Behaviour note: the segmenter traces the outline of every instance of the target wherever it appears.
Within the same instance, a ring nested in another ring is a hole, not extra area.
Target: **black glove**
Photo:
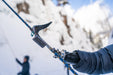
[[[65,54],[67,55],[64,57],[64,59],[68,64],[70,64],[74,65],[80,61],[80,58],[77,52],[74,52],[72,53]]]

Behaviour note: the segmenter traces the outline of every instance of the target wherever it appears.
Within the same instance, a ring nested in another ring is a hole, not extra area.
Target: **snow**
[[[80,26],[84,28],[88,31],[93,30],[91,31],[95,34],[99,32],[104,30],[105,32],[105,28],[108,29],[110,29],[108,27],[110,26],[104,25],[102,26],[106,26],[102,28],[102,27],[99,23],[99,21],[103,21],[104,20],[108,17],[109,17],[110,13],[109,7],[108,9],[105,5],[102,5],[102,1],[100,1],[100,0],[96,2],[87,6],[84,6],[77,11],[74,17],[75,17],[75,18],[80,24]]]
[[[102,29],[100,24],[97,23],[98,20],[103,20],[109,17],[110,13],[110,10],[105,6],[100,6],[102,2],[98,1],[90,5],[82,7],[76,12],[72,9],[70,5],[67,5],[63,7],[58,7],[54,5],[51,1],[52,0],[45,0],[46,5],[44,6],[41,0],[25,0],[29,5],[30,7],[29,12],[30,10],[30,14],[26,14],[22,12],[18,14],[32,27],[34,25],[39,25],[50,22],[50,21],[54,22],[47,28],[47,31],[43,30],[40,33],[41,37],[48,43],[53,47],[57,48],[61,50],[64,49],[70,52],[71,52],[78,49],[86,51],[90,51],[90,52],[98,50],[90,41],[90,38],[89,40],[88,35],[83,29],[84,27],[87,31],[91,30],[94,34],[96,34],[106,29]],[[23,61],[24,54],[25,55],[30,55],[31,59],[30,60],[31,67],[30,71],[31,75],[33,75],[37,73],[40,75],[66,75],[66,69],[64,69],[64,67],[63,63],[58,60],[53,58],[53,54],[46,48],[40,48],[36,43],[32,41],[32,37],[30,35],[31,32],[28,29],[8,8],[1,2],[0,3],[0,59],[2,59],[2,61],[0,63],[0,75],[14,75],[21,70],[21,68],[15,61],[15,57],[19,58],[19,60]],[[16,4],[19,3],[23,2],[23,0],[7,0],[7,1],[17,12]],[[63,22],[64,18],[59,14],[61,12],[62,15],[66,15],[67,17],[67,21],[68,25],[70,28],[70,34],[73,36],[71,37],[69,36],[67,27],[66,26]],[[62,35],[64,39],[64,45],[61,45],[60,40],[62,39]],[[113,24],[112,19],[113,19],[111,16],[109,20],[111,26]],[[104,41],[108,40],[107,36],[106,39],[101,39]],[[85,74],[77,72],[80,75],[85,75]],[[74,19],[75,21],[71,20]],[[109,29],[109,28],[105,28],[107,29]],[[102,12],[105,11],[104,13]],[[105,15],[106,13],[106,17]],[[90,23],[89,21],[90,19]]]
[[[4,17],[1,19],[0,18],[1,23],[1,27],[2,26],[4,31],[8,31],[6,32],[5,33],[5,37],[8,37],[9,43],[6,44],[2,46],[0,50],[1,50],[0,55],[1,55],[1,59],[5,59],[0,62],[0,66],[4,68],[0,68],[0,73],[3,75],[8,75],[8,74],[15,75],[17,72],[16,68],[17,69],[19,69],[15,66],[17,65],[15,61],[15,59],[11,52],[11,48],[7,45],[10,44],[13,48],[13,50],[16,55],[16,57],[21,58],[23,58],[24,55],[30,55],[32,61],[31,62],[31,75],[36,74],[34,73],[39,73],[41,75],[50,75],[56,73],[53,71],[60,71],[59,74],[60,75],[66,74],[65,73],[65,72],[63,68],[63,64],[60,62],[52,58],[53,55],[45,48],[46,49],[42,49],[36,44],[32,41],[29,33],[30,33],[28,29],[25,26],[24,28],[24,24],[19,21],[16,17],[12,18],[11,18],[8,16],[4,15],[0,15],[0,17]],[[57,67],[57,66],[61,66],[62,67]],[[7,70],[7,73],[6,72]]]
[[[86,31],[89,32],[91,31],[93,33],[93,37],[94,36],[99,33],[101,32],[105,32],[106,30],[106,32],[110,30],[110,32],[113,26],[113,22],[111,21],[113,17],[112,18],[112,14],[109,8],[106,4],[104,4],[103,0],[99,0],[89,5],[85,6],[84,6],[77,10],[77,12],[76,12],[74,17],[77,22],[78,22],[83,29],[84,27]],[[103,39],[105,43],[102,45],[105,46],[108,44],[108,38],[103,38],[105,39],[101,38],[101,40]],[[109,35],[109,34],[110,33],[106,34]],[[101,37],[102,33],[100,36]]]

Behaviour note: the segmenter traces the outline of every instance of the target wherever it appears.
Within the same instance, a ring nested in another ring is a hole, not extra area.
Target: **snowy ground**
[[[30,55],[31,59],[30,58],[31,70],[31,75],[33,75],[37,73],[40,75],[66,75],[66,69],[64,69],[64,67],[63,63],[58,60],[53,58],[53,54],[46,48],[40,48],[36,43],[32,41],[32,37],[30,36],[30,32],[31,33],[23,23],[1,2],[0,3],[0,61],[0,75],[16,75],[18,71],[22,70],[21,69],[19,65],[15,62],[15,57],[19,58],[22,62],[24,54],[25,55]],[[48,29],[46,32],[42,31],[40,33],[43,38],[53,47],[60,49],[65,49],[71,52],[72,51],[76,49],[82,49],[86,51],[94,51],[98,49],[94,47],[92,43],[91,44],[88,37],[87,39],[87,34],[84,32],[82,28],[86,28],[82,25],[86,23],[83,22],[84,18],[80,19],[82,18],[79,16],[75,16],[78,14],[83,14],[78,11],[74,16],[76,21],[76,18],[79,23],[80,21],[80,27],[76,28],[74,27],[78,25],[76,24],[78,23],[72,22],[73,14],[74,10],[69,6],[63,7],[65,8],[57,7],[49,0],[46,1],[47,5],[46,7],[41,4],[43,3],[39,0],[32,0],[34,1],[27,0],[30,6],[30,14],[20,13],[20,14],[26,21],[30,19],[31,23],[27,22],[32,26],[38,24],[43,24],[48,22],[52,20],[53,22],[53,23]],[[74,37],[72,38],[68,35],[66,27],[63,23],[62,21],[62,17],[59,15],[59,11],[67,16],[68,16],[68,24],[71,30],[70,34]],[[17,10],[15,6],[16,6],[16,3],[23,1],[21,0],[14,0],[11,2],[12,1],[7,1],[14,7],[16,11]],[[64,45],[61,45],[59,41],[61,38],[62,35],[64,38]],[[94,22],[90,22],[89,24],[93,24],[95,23],[95,20],[93,20]],[[80,75],[85,75],[85,74],[77,72]],[[92,29],[93,32],[97,33],[99,32],[99,30],[96,32]],[[94,6],[97,4],[98,4],[97,7],[98,8],[99,3],[98,3],[95,3]],[[86,21],[90,19],[88,17],[85,22],[86,22],[89,23]],[[91,8],[86,7],[87,10]],[[110,18],[110,22],[112,25],[112,22]],[[84,9],[79,9],[82,10],[84,13]],[[97,10],[100,10],[99,12],[101,12],[101,10],[100,9]],[[90,25],[89,30],[91,27]],[[93,4],[92,6],[90,7],[93,7]],[[106,13],[109,14],[109,12]],[[94,50],[92,48],[93,46]]]

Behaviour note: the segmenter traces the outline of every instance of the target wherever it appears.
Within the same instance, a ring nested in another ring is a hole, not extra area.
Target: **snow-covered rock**
[[[113,23],[111,22],[112,18],[111,15],[112,15],[108,6],[104,4],[102,0],[99,0],[89,5],[85,6],[84,6],[81,8],[76,12],[74,17],[76,21],[80,24],[81,27],[85,29],[88,33],[91,32],[92,32],[93,41],[96,45],[97,44],[100,42],[99,40],[101,40],[102,44],[101,42],[102,45],[100,46],[105,46],[109,43],[107,42],[109,33],[110,32],[113,26]],[[108,33],[106,33],[107,31]],[[104,42],[106,43],[103,43]]]

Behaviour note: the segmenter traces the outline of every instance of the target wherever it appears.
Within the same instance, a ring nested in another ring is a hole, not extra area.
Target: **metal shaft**
[[[53,48],[46,43],[47,44],[46,47],[53,53],[60,58],[58,59],[60,60],[64,63],[68,70],[68,75],[69,75],[69,69],[74,75],[78,75],[72,68],[69,64],[66,64],[65,59],[64,61],[58,53],[54,53],[52,50]],[[45,42],[45,41],[44,40],[44,42]]]
[[[69,75],[69,68],[67,68],[67,75]]]

